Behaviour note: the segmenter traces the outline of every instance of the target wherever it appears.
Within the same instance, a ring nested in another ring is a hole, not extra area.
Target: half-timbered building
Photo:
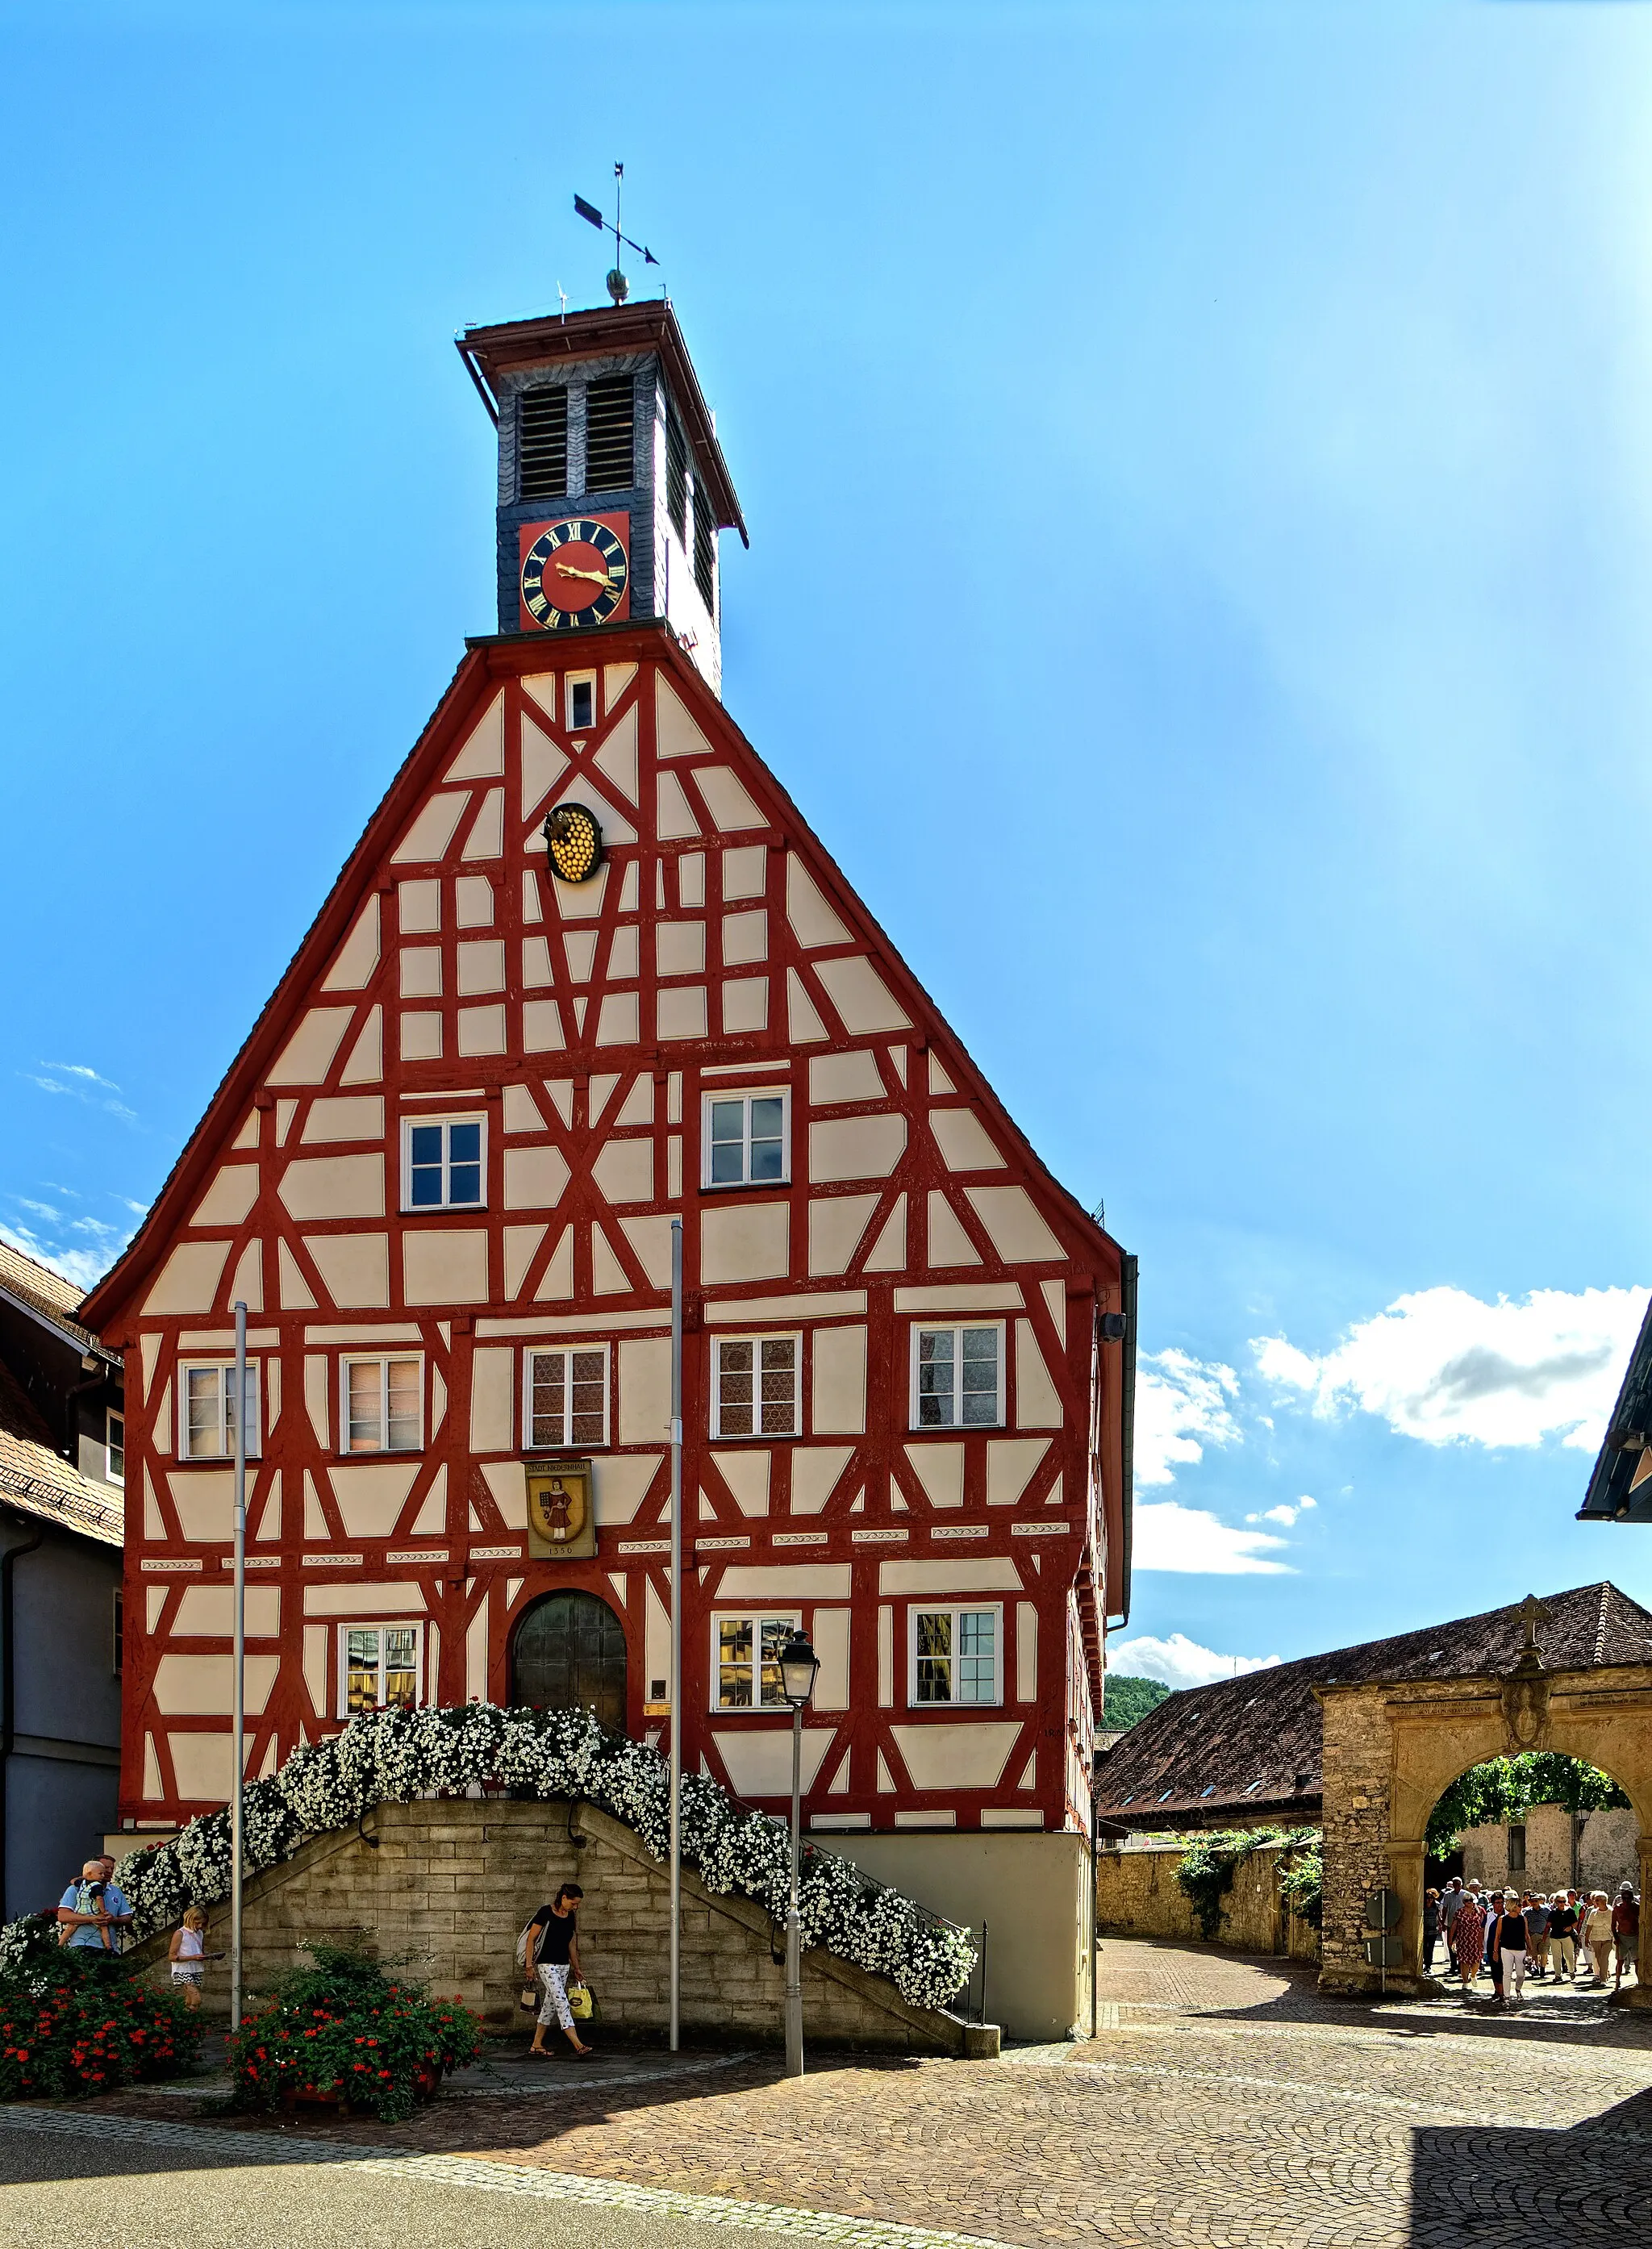
[[[719,700],[718,532],[741,524],[732,483],[671,312],[657,303],[468,332],[463,354],[499,429],[499,632],[472,643],[137,1236],[86,1313],[127,1360],[127,1578],[123,1819],[152,1829],[224,1800],[229,1786],[232,1304],[251,1308],[248,1750],[256,1773],[372,1701],[589,1702],[612,1724],[663,1739],[669,1711],[669,1229],[681,1218],[685,1255],[684,1741],[685,1757],[757,1805],[781,1806],[789,1785],[789,1729],[773,1659],[788,1627],[805,1626],[823,1663],[803,1739],[808,1825],[945,1910],[977,1922],[1013,1860],[1022,1915],[1057,1897],[1070,1964],[1107,1620],[1126,1606],[1131,1260],[1046,1170],[905,963]]]

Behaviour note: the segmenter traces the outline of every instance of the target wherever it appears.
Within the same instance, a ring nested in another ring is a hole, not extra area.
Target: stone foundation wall
[[[1098,1927],[1104,1935],[1148,1936],[1182,1941],[1203,1941],[1193,1903],[1176,1880],[1176,1870],[1187,1846],[1180,1842],[1104,1851],[1098,1856],[1097,1879]],[[1319,1933],[1289,1909],[1277,1886],[1280,1847],[1269,1844],[1251,1853],[1237,1866],[1233,1887],[1222,1902],[1216,1943],[1240,1950],[1309,1959],[1319,1957]]]
[[[1488,1822],[1464,1832],[1462,1840],[1464,1878],[1477,1877],[1486,1887],[1502,1887],[1510,1882],[1546,1893],[1573,1886],[1572,1815],[1560,1805],[1532,1806],[1523,1822],[1525,1840],[1524,1867],[1511,1864],[1509,1825]],[[1582,1818],[1578,1842],[1576,1884],[1582,1888],[1614,1890],[1624,1879],[1639,1886],[1640,1824],[1632,1808],[1619,1807],[1594,1811]]]
[[[579,1949],[604,2025],[629,2035],[663,2036],[669,2027],[669,1875],[629,1828],[587,1804],[458,1800],[382,1806],[363,1826],[310,1841],[289,1863],[254,1877],[246,1886],[244,1932],[246,1989],[253,1994],[302,1960],[306,1940],[365,1936],[382,1957],[411,1954],[411,1971],[480,2012],[493,2032],[526,2025],[513,1954],[520,1930],[567,1880],[584,1888]],[[682,1878],[682,2027],[690,2037],[763,2044],[781,2039],[783,1991],[782,1935],[750,1900],[713,1895],[685,1868]],[[803,1955],[805,2037],[815,2043],[934,2054],[996,2051],[996,2032],[905,2003],[892,1984],[816,1948]],[[210,2008],[228,2009],[227,1968],[214,1964],[203,1995]],[[208,1950],[228,1947],[228,1902],[210,1909]],[[163,1936],[144,1948],[155,1960],[165,1958]]]

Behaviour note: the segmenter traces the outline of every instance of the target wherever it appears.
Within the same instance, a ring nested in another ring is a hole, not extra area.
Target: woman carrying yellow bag
[[[533,2056],[545,2055],[545,2034],[553,2019],[561,2024],[578,2058],[589,2057],[594,2048],[582,2041],[575,2025],[575,1996],[584,2002],[578,2011],[582,2019],[589,2019],[590,2003],[579,1964],[577,1910],[584,1894],[580,1885],[568,1882],[561,1886],[553,1902],[539,1909],[527,1934],[526,1956],[544,1995],[529,2052]]]

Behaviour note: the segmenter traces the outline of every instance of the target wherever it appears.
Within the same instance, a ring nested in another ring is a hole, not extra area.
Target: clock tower
[[[498,547],[499,629],[502,635],[562,634],[653,618],[668,622],[714,692],[720,692],[719,532],[747,529],[717,435],[670,303],[648,300],[548,318],[467,328],[458,347],[499,432]]]

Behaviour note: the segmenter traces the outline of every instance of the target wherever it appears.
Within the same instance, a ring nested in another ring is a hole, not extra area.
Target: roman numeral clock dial
[[[548,629],[582,629],[601,624],[614,617],[625,601],[629,581],[629,561],[623,539],[608,522],[581,517],[546,526],[524,549],[520,588],[523,608],[537,626]]]

